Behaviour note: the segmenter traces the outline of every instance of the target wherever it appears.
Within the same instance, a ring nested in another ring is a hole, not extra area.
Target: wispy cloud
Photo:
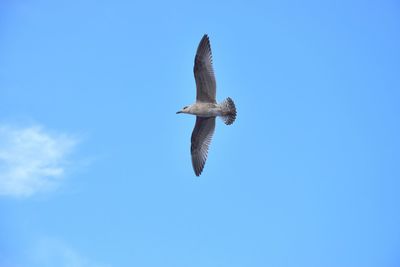
[[[6,196],[25,197],[30,196],[36,193],[46,191],[55,188],[59,183],[65,173],[65,169],[67,165],[66,157],[73,149],[77,143],[77,139],[69,135],[57,133],[51,133],[40,126],[36,125],[24,128],[8,126],[0,126],[0,195]]]
[[[32,260],[31,264],[43,267],[51,267],[55,266],[62,267],[104,267],[109,266],[97,263],[83,256],[77,251],[70,246],[61,241],[57,239],[51,238],[43,238],[37,242],[31,251]]]

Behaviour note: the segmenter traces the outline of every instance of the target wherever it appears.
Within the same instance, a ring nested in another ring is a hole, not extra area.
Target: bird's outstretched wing
[[[194,74],[196,83],[197,93],[196,100],[199,102],[216,103],[216,82],[213,69],[212,62],[212,55],[211,48],[208,35],[204,35],[199,44],[196,54],[194,64]]]
[[[200,175],[204,167],[207,158],[209,145],[210,145],[215,128],[215,117],[201,117],[197,116],[195,126],[192,133],[191,140],[191,151],[192,163],[195,174],[198,176]]]

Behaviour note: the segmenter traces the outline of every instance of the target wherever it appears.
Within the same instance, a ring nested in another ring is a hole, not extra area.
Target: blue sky
[[[0,267],[29,267],[204,266],[344,267],[365,266],[394,267],[400,265],[400,139],[399,117],[400,113],[400,4],[396,1],[169,1],[55,1],[5,0],[0,6]],[[174,113],[195,100],[195,85],[192,70],[195,51],[204,32],[210,36],[217,82],[217,97],[220,101],[229,96],[236,102],[239,117],[231,127],[219,120],[204,171],[200,178],[195,177],[190,162],[190,137],[195,118]]]

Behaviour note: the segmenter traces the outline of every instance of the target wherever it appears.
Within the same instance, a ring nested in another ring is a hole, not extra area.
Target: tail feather
[[[224,122],[226,125],[230,125],[235,121],[236,117],[237,114],[235,105],[233,101],[229,96],[228,98],[221,103],[222,111],[222,115],[221,117]]]

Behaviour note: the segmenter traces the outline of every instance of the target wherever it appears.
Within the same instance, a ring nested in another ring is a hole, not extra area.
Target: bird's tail
[[[236,117],[237,114],[235,105],[233,101],[229,96],[226,100],[225,100],[220,104],[222,109],[222,115],[221,117],[224,122],[226,125],[230,125],[235,121]]]

